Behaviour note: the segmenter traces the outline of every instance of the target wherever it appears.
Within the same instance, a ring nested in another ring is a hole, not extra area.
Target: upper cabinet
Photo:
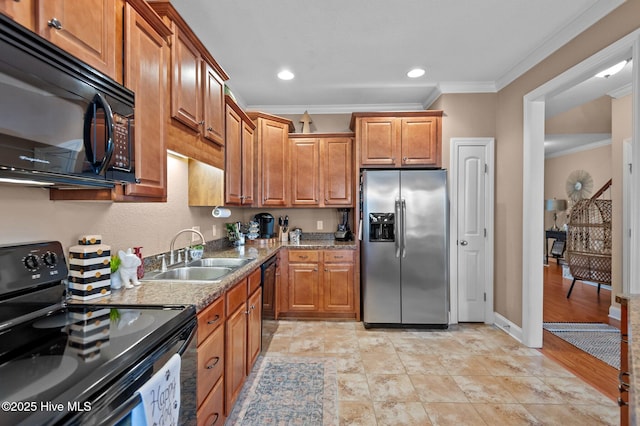
[[[230,96],[226,96],[226,128],[225,185],[225,205],[247,206],[254,203],[254,168],[255,164],[254,145],[254,135],[255,125],[252,121]]]
[[[224,168],[225,122],[224,82],[229,78],[182,18],[167,0],[161,1],[149,1],[150,6],[160,15],[173,31],[171,43],[171,72],[170,91],[171,105],[170,113],[171,119],[167,148],[187,156],[219,168]]]
[[[116,0],[85,0],[81,1],[73,0],[40,0],[36,2],[35,15],[35,31],[48,40],[90,65],[109,76],[117,80],[116,43],[116,22],[118,22],[116,8]]]
[[[442,111],[415,111],[417,112],[363,113],[353,113],[351,123],[351,127],[355,132],[360,155],[358,160],[360,167],[410,167],[415,166],[441,168],[441,127]]]
[[[0,13],[4,14],[25,27],[34,31],[35,25],[34,0],[23,0],[19,1],[13,0],[0,0]]]
[[[257,206],[284,207],[289,206],[289,154],[288,133],[294,130],[293,123],[289,120],[279,117],[257,112],[247,112],[248,116],[256,123],[256,131],[254,136],[257,158],[257,192],[258,198]]]
[[[290,147],[291,206],[344,207],[353,206],[352,188],[353,184],[353,138],[342,134],[297,134],[289,136]]]

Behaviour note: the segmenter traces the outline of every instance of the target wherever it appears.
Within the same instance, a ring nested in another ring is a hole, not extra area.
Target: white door
[[[492,280],[492,252],[489,237],[493,233],[491,220],[493,199],[492,180],[489,172],[492,165],[492,157],[493,139],[458,139],[455,144],[455,162],[456,186],[453,191],[455,214],[455,241],[456,271],[454,275],[457,282],[451,283],[457,287],[458,322],[492,322],[493,303]]]

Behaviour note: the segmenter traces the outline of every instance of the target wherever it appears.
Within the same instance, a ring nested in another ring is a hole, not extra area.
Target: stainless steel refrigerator
[[[364,170],[362,174],[361,186],[362,208],[361,276],[363,303],[363,319],[365,327],[383,326],[448,327],[449,313],[449,273],[448,250],[449,229],[447,183],[447,170]]]

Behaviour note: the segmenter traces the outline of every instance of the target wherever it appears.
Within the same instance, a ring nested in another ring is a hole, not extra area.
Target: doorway
[[[614,62],[631,57],[640,58],[640,30],[637,30],[600,52],[531,92],[524,97],[524,134],[523,153],[524,157],[523,178],[523,242],[522,292],[523,302],[522,337],[523,343],[530,347],[542,347],[543,266],[539,256],[544,252],[542,235],[544,231],[543,216],[544,137],[545,103],[546,98],[561,92],[593,75],[598,71]],[[632,87],[633,110],[637,112],[640,102],[640,72],[635,64],[633,68]],[[634,197],[631,201],[630,229],[640,229],[640,207],[638,198]],[[640,272],[640,265],[636,264],[630,265],[629,278],[629,288],[633,293],[638,291]],[[640,244],[640,239],[636,232],[630,242],[629,250],[631,258],[636,258]],[[638,114],[633,114],[633,140],[638,143],[640,132]],[[632,178],[632,186],[638,187],[640,177],[636,173]],[[633,149],[634,163],[638,163],[639,149]]]
[[[483,322],[489,324],[494,323],[493,292],[493,257],[494,155],[494,138],[452,138],[450,143],[451,157],[451,249],[450,253],[451,323],[466,322]]]

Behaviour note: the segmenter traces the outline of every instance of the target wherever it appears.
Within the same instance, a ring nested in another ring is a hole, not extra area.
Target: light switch
[[[319,220],[318,222],[317,220],[317,230],[323,230],[323,221]]]

